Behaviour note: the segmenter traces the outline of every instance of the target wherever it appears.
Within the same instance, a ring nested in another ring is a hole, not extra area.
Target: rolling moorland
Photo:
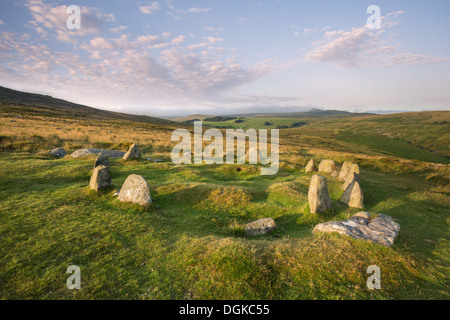
[[[280,170],[276,176],[260,176],[258,165],[173,165],[169,155],[176,142],[171,142],[171,133],[178,128],[192,129],[191,125],[149,117],[112,113],[47,97],[0,88],[0,266],[0,299],[450,299],[450,245],[449,236],[450,214],[450,111],[424,112],[386,115],[341,115],[337,118],[333,113],[265,116],[237,115],[242,120],[208,121],[203,123],[217,127],[263,128],[289,127],[280,130]],[[334,234],[311,234],[315,225],[324,221],[345,220],[361,210],[349,207],[340,201],[343,190],[337,178],[325,174],[334,210],[325,214],[310,214],[307,195],[312,173],[304,174],[304,167],[311,158],[335,160],[339,165],[348,159],[360,165],[366,212],[389,214],[402,228],[394,245],[390,248]],[[87,147],[126,151],[132,142],[138,144],[143,154],[142,160],[111,159],[111,177],[115,187],[98,193],[88,187],[95,157],[54,159],[47,153],[51,148],[62,147],[69,153]],[[149,208],[120,202],[112,195],[131,173],[142,175],[149,183],[153,202]],[[244,235],[245,223],[271,216],[279,228],[267,236],[248,238]],[[68,290],[66,268],[77,264],[81,269],[81,290]],[[381,290],[367,290],[367,270],[371,264],[381,268]]]

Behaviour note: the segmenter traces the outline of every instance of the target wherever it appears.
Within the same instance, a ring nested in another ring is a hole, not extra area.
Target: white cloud
[[[309,35],[309,34],[317,32],[317,29],[305,28],[304,28],[303,32],[305,35]]]
[[[208,37],[203,38],[208,41],[209,44],[213,44],[217,42],[221,42],[225,40],[221,38]]]
[[[88,44],[84,43],[80,45],[80,48],[89,52],[92,54],[98,50],[128,50],[135,49],[139,48],[144,49],[144,47],[151,49],[161,48],[169,45],[174,43],[164,41],[160,36],[154,35],[145,35],[139,36],[134,40],[129,40],[129,35],[123,34],[118,38],[114,39],[107,39],[103,37],[97,36],[90,40]]]
[[[220,25],[219,27],[205,26],[204,29],[208,31],[215,32],[222,32],[223,30],[223,29]]]
[[[4,21],[0,20],[0,25],[3,25],[4,23]]]
[[[401,53],[403,54],[393,55],[395,56],[390,56],[388,61],[388,65],[413,65],[432,64],[441,63],[447,60],[446,58],[437,58],[430,55],[425,55],[409,53]]]
[[[8,79],[10,83],[46,88],[52,87],[61,96],[68,95],[81,98],[98,97],[105,97],[105,103],[114,104],[135,104],[145,102],[163,105],[168,104],[184,106],[188,103],[217,100],[219,96],[226,95],[229,90],[263,77],[270,71],[270,62],[266,61],[250,66],[246,66],[233,59],[225,59],[226,55],[222,53],[223,48],[216,48],[215,44],[221,42],[220,38],[205,38],[205,50],[201,53],[194,53],[187,46],[183,46],[186,36],[180,35],[171,39],[165,39],[156,35],[142,35],[130,40],[129,35],[122,35],[116,39],[98,35],[79,45],[80,51],[58,51],[43,45],[35,45],[24,37],[2,32],[0,39],[0,49],[3,57],[0,63],[0,77]],[[151,51],[147,48],[163,50]],[[78,102],[89,103],[85,99]],[[86,60],[85,53],[91,57]]]
[[[67,42],[73,42],[73,41],[69,35],[65,32],[60,30],[57,30],[57,34],[56,38],[58,41]]]
[[[139,7],[140,12],[144,13],[145,14],[152,14],[157,11],[160,7],[159,3],[157,2],[152,2],[148,4],[150,5]]]
[[[167,38],[171,36],[171,32],[164,32],[160,35],[164,38]]]
[[[212,10],[211,8],[202,8],[192,7],[194,8],[190,8],[186,11],[193,13],[197,13],[208,12]]]
[[[414,54],[410,53],[396,54],[397,47],[390,38],[383,37],[387,29],[398,24],[394,19],[403,13],[401,10],[387,15],[383,17],[382,30],[371,30],[366,26],[358,28],[353,28],[348,31],[342,30],[326,31],[321,41],[313,43],[314,48],[305,55],[306,61],[315,62],[329,62],[341,69],[350,68],[359,68],[382,67],[397,65],[410,65],[439,63],[445,61],[445,58],[438,58],[428,55]]]
[[[118,27],[110,28],[110,31],[113,33],[120,33],[128,28],[129,27],[125,26],[122,25]]]
[[[24,65],[24,70],[29,72],[34,73],[45,75],[49,74],[51,69],[52,65],[50,61],[36,61],[38,62],[28,65]]]
[[[188,49],[191,50],[203,47],[205,47],[209,46],[209,43],[207,42],[200,42],[202,43],[192,44],[187,46]]]
[[[96,37],[89,41],[92,48],[96,49],[105,50],[112,50],[114,49],[114,45],[109,41],[102,37]]]
[[[363,67],[368,63],[367,59],[371,56],[367,53],[372,53],[373,49],[377,47],[377,38],[375,33],[371,32],[365,27],[354,28],[350,31],[336,31],[326,32],[322,41],[318,43],[316,47],[310,52],[306,54],[306,59],[315,62],[331,62],[340,68],[358,68]]]
[[[162,40],[159,36],[153,35],[148,35],[144,36],[140,36],[137,38],[137,42],[140,43],[147,44],[151,45],[152,44],[160,43]]]
[[[181,35],[178,36],[172,40],[172,43],[176,45],[178,45],[185,41],[186,37],[187,36]]]
[[[163,43],[159,43],[147,46],[147,48],[152,49],[158,49],[163,48],[171,45],[169,44],[171,43],[164,42]]]
[[[68,16],[67,11],[67,5],[55,6],[45,3],[41,0],[28,0],[25,5],[29,10],[32,18],[29,22],[28,26],[32,27],[37,33],[45,37],[52,33],[56,33],[56,38],[61,41],[69,41],[69,38],[75,36],[85,36],[99,33],[104,25],[115,21],[115,15],[102,13],[99,9],[91,7],[81,7],[81,13],[83,18],[81,24],[81,29],[77,30],[69,30],[67,27],[67,20]]]
[[[330,29],[330,26],[325,26],[321,28],[316,27],[312,28],[304,28],[303,31],[303,35],[308,36],[321,32],[324,32]],[[291,29],[292,28],[295,30],[299,30],[301,29],[295,26],[291,25]],[[298,33],[300,33],[299,31]]]
[[[212,11],[212,8],[206,8],[192,7],[188,9],[176,9],[175,6],[171,0],[165,0],[165,4],[170,9],[164,13],[170,16],[175,20],[180,21],[187,17],[188,16],[193,13],[203,13]]]

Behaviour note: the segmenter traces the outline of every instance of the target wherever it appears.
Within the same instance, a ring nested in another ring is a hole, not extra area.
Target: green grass
[[[336,138],[338,140],[347,142],[361,146],[367,147],[371,151],[375,150],[379,152],[383,152],[386,154],[408,159],[437,163],[450,164],[450,159],[441,155],[419,148],[418,147],[403,141],[381,136],[356,134],[342,130]]]
[[[240,129],[238,128],[246,129],[250,128],[255,129],[275,129],[279,126],[289,126],[295,123],[302,121],[308,122],[310,119],[298,118],[276,118],[278,117],[270,118],[245,117],[245,122],[236,123],[235,120],[230,120],[218,122],[212,121],[203,121],[203,125],[208,126],[219,128],[229,128]],[[266,125],[266,121],[270,123],[270,125]]]
[[[143,175],[150,184],[153,202],[149,208],[119,202],[113,195],[115,188],[97,194],[87,189],[94,158],[56,160],[30,153],[0,153],[0,296],[4,299],[449,299],[449,207],[448,188],[437,179],[434,171],[421,170],[389,171],[368,160],[361,162],[363,187],[367,212],[390,214],[402,227],[394,247],[388,248],[336,235],[312,235],[311,231],[318,222],[348,218],[359,210],[349,208],[339,201],[342,192],[339,181],[327,175],[330,192],[335,211],[325,216],[312,215],[308,212],[307,193],[311,174],[303,174],[300,167],[283,167],[276,176],[260,176],[257,167],[247,165],[201,166],[176,166],[170,163],[112,160],[111,174],[115,187],[120,187],[130,173]],[[255,238],[246,238],[242,231],[246,223],[266,217],[274,218],[279,228],[269,235]],[[367,266],[377,264],[382,270],[382,291],[369,291],[366,286]],[[67,267],[74,264],[81,268],[82,289],[71,291],[66,288]]]
[[[367,116],[348,119],[340,119],[320,121],[315,124],[322,130],[334,132],[342,131],[365,136],[371,136],[378,140],[382,137],[405,142],[414,146],[430,151],[435,151],[444,156],[450,157],[450,111],[433,111],[429,112],[416,112],[399,114]],[[395,141],[390,142],[395,144]]]

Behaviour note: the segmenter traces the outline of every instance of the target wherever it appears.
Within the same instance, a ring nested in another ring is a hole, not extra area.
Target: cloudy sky
[[[185,115],[196,113],[219,114],[254,112],[286,112],[317,108],[355,111],[398,110],[450,110],[450,0],[421,1],[409,0],[310,0],[205,0],[201,1],[177,0],[137,1],[115,0],[71,1],[48,0],[0,0],[0,85],[15,89],[42,93],[103,109],[160,116]],[[367,8],[374,3],[381,9],[381,29],[369,29]],[[66,21],[73,22],[66,8],[76,4],[81,10],[81,28],[70,30]]]

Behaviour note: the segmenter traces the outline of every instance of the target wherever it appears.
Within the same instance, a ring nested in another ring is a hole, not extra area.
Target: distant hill
[[[335,110],[327,110],[313,109],[309,111],[289,113],[267,113],[245,114],[237,114],[231,116],[242,117],[265,118],[316,118],[331,119],[340,118],[357,117],[371,115],[375,115],[371,113],[354,113],[345,111]]]
[[[88,117],[93,120],[119,120],[132,121],[156,124],[173,124],[173,121],[142,115],[136,115],[102,110],[74,103],[44,95],[19,91],[14,90],[0,86],[0,113],[14,114],[19,115],[31,115],[67,118],[84,118]]]
[[[345,111],[335,110],[327,110],[313,109],[309,111],[289,113],[253,113],[245,114],[215,115],[208,115],[198,114],[182,117],[166,118],[175,121],[180,122],[191,121],[195,119],[204,121],[205,119],[212,118],[219,116],[228,117],[233,117],[240,118],[238,117],[255,118],[288,118],[323,119],[333,119],[353,117],[358,117],[370,115],[376,115],[372,113],[354,113]]]
[[[184,116],[186,117],[182,117],[166,118],[172,121],[181,122],[196,120],[202,120],[213,117],[215,116],[213,115],[195,114],[194,115]]]

